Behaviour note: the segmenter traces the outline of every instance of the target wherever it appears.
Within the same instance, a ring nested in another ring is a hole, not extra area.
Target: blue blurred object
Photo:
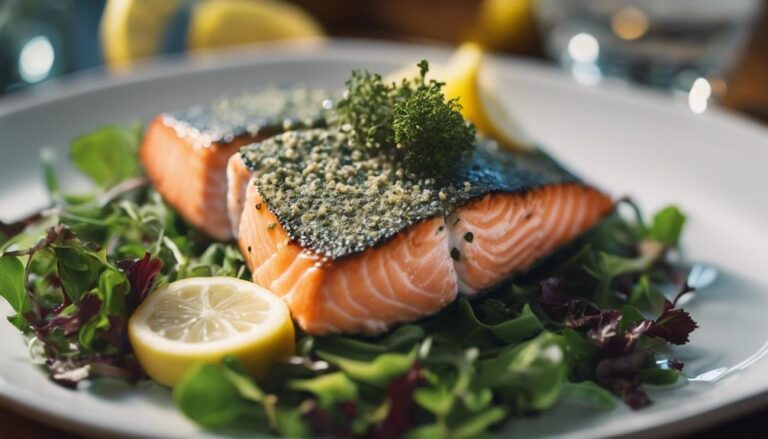
[[[23,88],[62,74],[100,65],[102,61],[98,37],[98,24],[104,5],[104,0],[2,0],[0,4],[0,95]]]
[[[99,39],[99,23],[107,0],[0,0],[0,95],[31,86],[60,75],[80,70],[103,66],[103,60]],[[184,6],[169,24],[162,49],[165,54],[184,50],[187,25],[189,21],[189,8]]]

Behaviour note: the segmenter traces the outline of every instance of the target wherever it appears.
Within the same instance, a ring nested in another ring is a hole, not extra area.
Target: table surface
[[[767,10],[741,62],[735,71],[730,81],[727,92],[722,102],[723,106],[747,116],[762,123],[768,123],[768,12]],[[47,426],[33,419],[20,416],[12,411],[0,408],[0,423],[3,438],[37,439],[50,438],[73,439],[79,437]],[[700,432],[696,432],[687,436],[691,438],[749,437],[757,431],[768,431],[768,406],[766,408]],[[373,36],[392,36],[389,32],[376,30],[353,28],[331,33]],[[311,8],[312,2],[305,5]]]

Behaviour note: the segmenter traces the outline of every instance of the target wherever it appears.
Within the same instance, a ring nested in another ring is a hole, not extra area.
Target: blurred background
[[[716,104],[768,123],[768,1],[760,0],[0,0],[0,99],[29,88],[45,93],[45,82],[83,69],[102,70],[105,74],[120,75],[141,68],[143,62],[154,56],[185,53],[203,56],[224,47],[296,38],[353,37],[454,44],[473,41],[490,51],[537,59],[557,66],[586,88],[605,81],[635,83],[677,97],[694,113],[703,113]],[[0,425],[9,430],[7,437],[72,437],[0,409]],[[705,437],[753,436],[766,428],[765,412],[711,429]]]
[[[609,79],[643,84],[686,99],[692,112],[702,113],[715,101],[760,119],[768,120],[768,8],[760,0],[343,0],[0,0],[0,96],[35,86],[56,77],[84,69],[103,69],[113,75],[136,69],[136,61],[161,54],[191,52],[200,55],[222,47],[284,39],[325,36],[358,37],[424,42],[459,43],[472,40],[493,51],[549,60],[587,86]]]

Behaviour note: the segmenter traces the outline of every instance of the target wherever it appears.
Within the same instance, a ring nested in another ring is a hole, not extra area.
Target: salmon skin
[[[247,146],[230,159],[227,171],[229,184],[227,205],[233,230],[254,280],[284,298],[301,328],[311,334],[346,333],[378,334],[401,322],[411,321],[433,314],[455,299],[459,293],[471,296],[490,289],[517,273],[523,272],[597,223],[614,207],[609,197],[579,180],[543,153],[517,154],[498,150],[493,142],[481,143],[472,157],[447,179],[413,177],[384,158],[359,153],[343,131],[316,129],[283,133],[257,144]]]
[[[333,105],[328,92],[293,86],[270,88],[219,99],[183,110],[158,115],[148,126],[140,150],[140,158],[146,174],[155,188],[188,222],[215,240],[229,240],[233,236],[226,211],[226,163],[240,147],[287,130],[323,126],[329,109]]]

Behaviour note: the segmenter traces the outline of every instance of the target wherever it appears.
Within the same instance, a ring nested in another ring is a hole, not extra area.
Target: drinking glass
[[[544,36],[545,51],[578,81],[587,84],[593,84],[606,77],[614,77],[687,94],[691,111],[698,113],[705,111],[709,100],[721,96],[726,91],[728,74],[739,58],[762,6],[762,0],[534,0],[534,12]]]

